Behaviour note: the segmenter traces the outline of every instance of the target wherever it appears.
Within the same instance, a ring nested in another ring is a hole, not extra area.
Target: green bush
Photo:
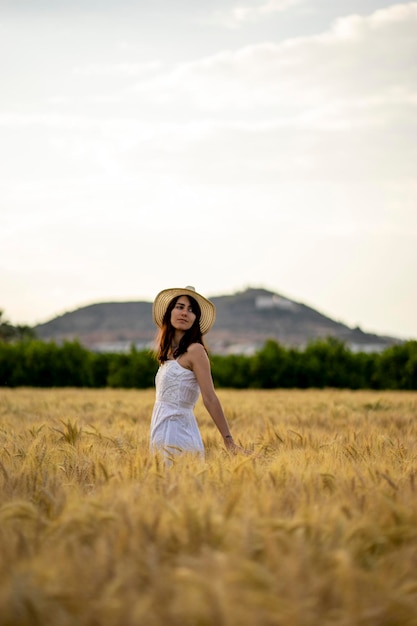
[[[263,347],[252,356],[238,355],[219,356],[211,355],[213,379],[216,387],[273,389],[281,387],[288,388],[329,387],[359,389],[392,389],[417,390],[417,340],[390,347],[380,354],[353,353],[341,342],[333,338],[311,342],[304,350],[286,349],[273,340],[267,341]],[[26,339],[13,343],[0,341],[0,386],[67,387],[101,387],[146,388],[153,387],[158,364],[150,350],[137,351],[133,346],[128,354],[96,354],[86,349],[77,342],[67,342],[59,346],[52,342]]]

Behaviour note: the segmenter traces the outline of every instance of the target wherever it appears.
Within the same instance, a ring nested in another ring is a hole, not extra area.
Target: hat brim
[[[197,301],[201,309],[200,328],[201,332],[203,335],[207,333],[215,322],[216,314],[215,305],[203,296],[192,289],[186,287],[184,288],[171,288],[161,291],[156,297],[153,304],[152,311],[153,320],[158,327],[162,326],[164,316],[169,304],[173,298],[183,295],[192,297]]]

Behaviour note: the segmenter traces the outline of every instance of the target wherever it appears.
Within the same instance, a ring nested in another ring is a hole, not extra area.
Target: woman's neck
[[[171,346],[174,348],[176,348],[178,347],[181,340],[184,335],[185,334],[177,331],[176,331],[171,342]]]

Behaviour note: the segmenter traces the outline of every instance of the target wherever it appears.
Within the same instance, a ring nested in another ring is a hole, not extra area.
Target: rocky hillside
[[[263,345],[266,340],[272,339],[286,346],[302,347],[312,340],[333,336],[347,343],[353,350],[378,351],[399,341],[394,338],[365,333],[358,328],[351,328],[324,315],[312,308],[264,289],[250,288],[242,292],[212,298],[217,310],[216,324],[207,336],[207,343],[212,352],[223,353],[243,352],[250,353]],[[157,331],[151,318],[152,303],[140,301],[99,303],[77,309],[37,326],[35,330],[41,339],[59,341],[77,339],[84,345],[95,350],[128,350],[133,343],[139,348],[151,345]]]

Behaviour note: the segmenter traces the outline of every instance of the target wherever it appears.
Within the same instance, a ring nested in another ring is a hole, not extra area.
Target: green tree
[[[111,363],[114,358],[114,354],[108,353],[92,353],[91,358],[91,366],[92,386],[96,388],[103,388],[107,386],[109,374]]]
[[[21,325],[13,326],[9,321],[4,318],[4,311],[0,309],[0,341],[7,342],[34,339],[36,335],[35,331],[30,327],[26,325]]]
[[[154,379],[157,368],[157,364],[152,353],[146,350],[140,352],[133,346],[128,354],[114,354],[110,362],[107,383],[109,387],[132,388],[148,388],[154,386]]]
[[[388,348],[381,354],[352,353],[341,341],[331,338],[310,343],[304,350],[287,349],[272,340],[267,341],[261,350],[251,357],[243,355],[211,355],[213,378],[216,386],[240,388],[317,387],[393,389],[417,389],[417,341],[411,341]],[[61,347],[54,343],[31,339],[16,341],[0,341],[0,386],[79,387],[101,387],[148,388],[153,386],[158,364],[149,350],[137,351],[133,346],[129,354],[96,354],[86,349],[77,342],[65,342]]]
[[[12,340],[14,336],[14,328],[9,321],[4,318],[4,311],[0,309],[0,341],[7,342]]]
[[[393,346],[387,349],[380,355],[375,372],[374,381],[377,388],[384,389],[417,389],[417,341],[409,341],[399,345]]]
[[[250,387],[259,388],[268,388],[289,387],[289,381],[295,376],[292,370],[293,361],[290,358],[287,350],[273,340],[268,340],[262,349],[257,352],[252,358],[250,370]]]
[[[249,387],[251,382],[250,367],[251,358],[247,356],[234,354],[225,356],[213,355],[210,358],[212,369],[213,380],[216,387],[231,388],[235,388],[240,389]]]
[[[309,386],[320,387],[333,387],[346,388],[350,387],[353,379],[352,376],[355,369],[355,357],[350,350],[348,350],[343,342],[333,337],[330,337],[325,339],[316,341],[309,344],[304,352],[309,375]]]

